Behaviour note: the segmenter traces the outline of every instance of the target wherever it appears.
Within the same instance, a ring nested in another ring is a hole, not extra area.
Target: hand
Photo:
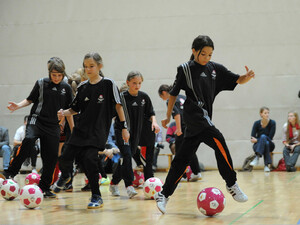
[[[155,130],[153,131],[157,134],[160,130],[160,128],[156,122],[155,122],[153,123],[152,124],[152,131]]]
[[[250,80],[250,79],[255,77],[255,75],[254,71],[250,69],[249,71],[249,69],[246,65],[245,68],[247,73],[245,74],[246,78]]]
[[[10,104],[6,107],[12,112],[13,112],[18,109],[19,109],[19,107],[17,103],[13,102],[7,102]]]
[[[65,110],[61,109],[57,112],[58,120],[62,120],[64,117],[64,111]]]
[[[183,134],[181,129],[176,129],[175,133],[177,136],[181,136]]]
[[[162,119],[161,123],[163,127],[167,129],[168,128],[167,125],[170,121],[170,118],[167,118],[163,120]]]
[[[125,143],[128,143],[130,136],[130,135],[127,129],[122,129],[122,137]]]
[[[257,139],[253,137],[252,136],[250,141],[253,143],[257,143]]]
[[[294,150],[295,146],[296,147],[295,143],[294,145],[290,145],[291,154],[292,152],[293,154]]]

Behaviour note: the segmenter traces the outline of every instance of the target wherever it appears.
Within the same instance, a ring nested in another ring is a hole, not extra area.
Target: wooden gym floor
[[[181,182],[174,194],[170,199],[167,206],[167,213],[163,216],[156,207],[154,200],[144,200],[142,189],[138,189],[138,195],[132,199],[128,199],[123,181],[120,185],[121,197],[115,197],[111,196],[107,185],[100,186],[104,202],[103,208],[92,210],[86,209],[90,196],[90,192],[81,192],[80,188],[84,186],[84,174],[78,174],[74,180],[74,192],[63,192],[57,195],[57,199],[45,199],[41,207],[31,210],[27,209],[19,203],[18,199],[11,201],[6,201],[1,196],[0,203],[0,224],[103,224],[107,225],[112,224],[152,224],[182,224],[186,225],[197,224],[215,224],[219,225],[224,224],[300,224],[300,211],[299,207],[300,199],[300,172],[289,173],[285,172],[275,172],[265,173],[259,169],[252,172],[238,172],[238,182],[240,186],[250,199],[245,203],[236,203],[226,191],[225,184],[217,170],[202,172],[203,180],[193,183]],[[207,187],[217,187],[223,192],[226,198],[226,205],[224,211],[216,217],[206,217],[199,212],[196,205],[196,199],[199,191]],[[22,188],[24,184],[25,175],[17,175],[16,180]],[[167,173],[156,173],[155,175],[164,181]]]

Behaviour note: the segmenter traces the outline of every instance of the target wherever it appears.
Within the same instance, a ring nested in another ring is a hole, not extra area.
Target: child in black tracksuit
[[[37,81],[29,96],[20,103],[9,102],[8,109],[12,111],[25,107],[33,103],[26,127],[26,132],[25,137],[12,160],[8,169],[4,174],[7,177],[13,177],[18,174],[22,164],[29,155],[34,146],[37,139],[40,138],[41,148],[41,155],[43,166],[43,170],[39,186],[43,192],[45,198],[54,198],[57,196],[50,191],[50,186],[53,180],[53,174],[58,155],[58,150],[60,134],[59,122],[57,118],[57,110],[68,108],[68,107],[72,100],[72,94],[71,87],[63,81],[65,75],[65,66],[62,60],[57,57],[53,57],[48,62],[49,78],[42,78]]]
[[[110,190],[113,196],[119,196],[120,194],[117,186],[122,179],[124,180],[127,191],[128,196],[131,198],[137,194],[132,185],[133,180],[132,159],[132,155],[134,155],[138,145],[139,145],[141,135],[144,125],[144,121],[146,117],[148,121],[151,121],[148,127],[149,130],[155,130],[156,133],[159,132],[159,127],[156,121],[154,112],[151,100],[147,94],[139,90],[143,81],[143,77],[141,73],[137,71],[132,71],[127,75],[127,80],[128,90],[121,93],[121,97],[129,132],[130,132],[130,138],[129,143],[125,143],[121,140],[120,135],[120,124],[118,116],[115,121],[115,133],[117,146],[119,147],[123,159],[122,166],[120,162],[117,168],[113,175],[112,180],[110,186]],[[151,161],[150,168],[151,168],[152,163]]]
[[[181,89],[185,91],[187,98],[184,104],[183,114],[183,118],[186,125],[186,130],[183,142],[180,149],[176,149],[177,152],[173,161],[162,191],[155,195],[157,206],[162,213],[165,213],[168,197],[173,194],[180,180],[201,142],[203,142],[215,150],[215,154],[219,171],[226,184],[226,188],[236,201],[240,202],[244,202],[249,199],[241,190],[236,182],[236,174],[234,170],[231,157],[224,138],[222,134],[213,124],[211,120],[213,104],[214,100],[218,93],[224,90],[233,90],[237,84],[243,84],[247,82],[255,76],[254,72],[246,67],[246,74],[241,76],[233,73],[226,69],[223,65],[210,61],[214,48],[213,42],[208,36],[200,35],[193,42],[191,60],[181,65],[177,69],[177,75],[170,94],[167,114],[167,118],[161,122],[164,127],[169,123],[173,107],[177,96]]]
[[[186,99],[186,97],[182,95],[178,95],[175,102],[172,112],[172,116],[175,120],[176,124],[175,148],[175,155],[176,153],[176,149],[180,149],[183,142],[185,128],[185,124],[183,118],[183,106]],[[182,178],[192,182],[198,181],[198,179],[201,179],[200,167],[197,155],[195,154],[192,158],[190,165],[191,168],[193,173],[191,177],[187,177],[185,173]],[[169,102],[168,98],[170,97],[169,91],[170,93],[171,87],[165,84],[160,86],[158,91],[159,95],[162,99],[167,101],[167,107]]]
[[[82,82],[78,87],[77,93],[69,109],[58,111],[58,118],[79,113],[80,115],[69,140],[66,148],[60,158],[60,169],[62,173],[60,178],[53,187],[54,192],[59,192],[70,178],[70,174],[75,156],[79,159],[79,163],[83,165],[85,173],[90,183],[92,195],[91,200],[87,207],[89,209],[100,208],[103,204],[99,187],[98,151],[103,151],[108,137],[112,119],[115,115],[116,110],[120,121],[120,128],[123,141],[127,142],[129,138],[129,134],[126,128],[124,113],[121,104],[119,92],[117,87],[113,80],[104,77],[100,71],[103,65],[102,59],[98,53],[88,53],[84,58],[83,66],[90,80]]]

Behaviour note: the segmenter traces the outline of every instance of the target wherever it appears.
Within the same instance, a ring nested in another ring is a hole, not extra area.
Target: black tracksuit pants
[[[70,171],[72,171],[74,159],[78,159],[78,163],[84,167],[84,170],[85,174],[89,181],[89,183],[91,187],[91,191],[93,195],[101,195],[99,187],[99,167],[101,162],[98,158],[98,154],[99,148],[98,148],[91,146],[76,146],[68,143],[64,151],[59,159],[59,168],[60,168],[62,175],[61,173],[62,178],[66,178],[71,177]]]
[[[167,197],[173,194],[177,186],[187,167],[190,163],[196,152],[201,142],[203,142],[215,150],[215,155],[219,172],[226,183],[229,187],[233,185],[236,181],[236,173],[233,168],[232,161],[231,157],[223,136],[219,130],[213,126],[207,128],[203,131],[192,137],[185,137],[181,147],[177,152],[172,162],[170,170],[168,174],[164,185],[162,193]]]
[[[58,156],[59,136],[59,129],[57,129],[57,136],[50,135],[39,128],[35,125],[28,124],[26,128],[26,132],[25,137],[17,151],[14,158],[11,160],[10,165],[8,169],[8,173],[13,176],[17,175],[23,163],[27,157],[29,157],[31,152],[35,145],[36,140],[40,137],[41,149],[41,157],[43,166],[43,170],[41,178],[39,185],[43,192],[50,190],[50,186],[53,181],[53,174],[57,160]]]

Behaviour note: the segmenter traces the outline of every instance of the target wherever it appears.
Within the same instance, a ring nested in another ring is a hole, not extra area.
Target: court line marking
[[[248,213],[255,208],[265,200],[262,200],[259,202],[244,213],[228,224],[230,225],[234,223],[240,219],[242,217]]]
[[[298,176],[300,174],[297,174],[295,175],[291,178],[287,181],[290,182]]]

